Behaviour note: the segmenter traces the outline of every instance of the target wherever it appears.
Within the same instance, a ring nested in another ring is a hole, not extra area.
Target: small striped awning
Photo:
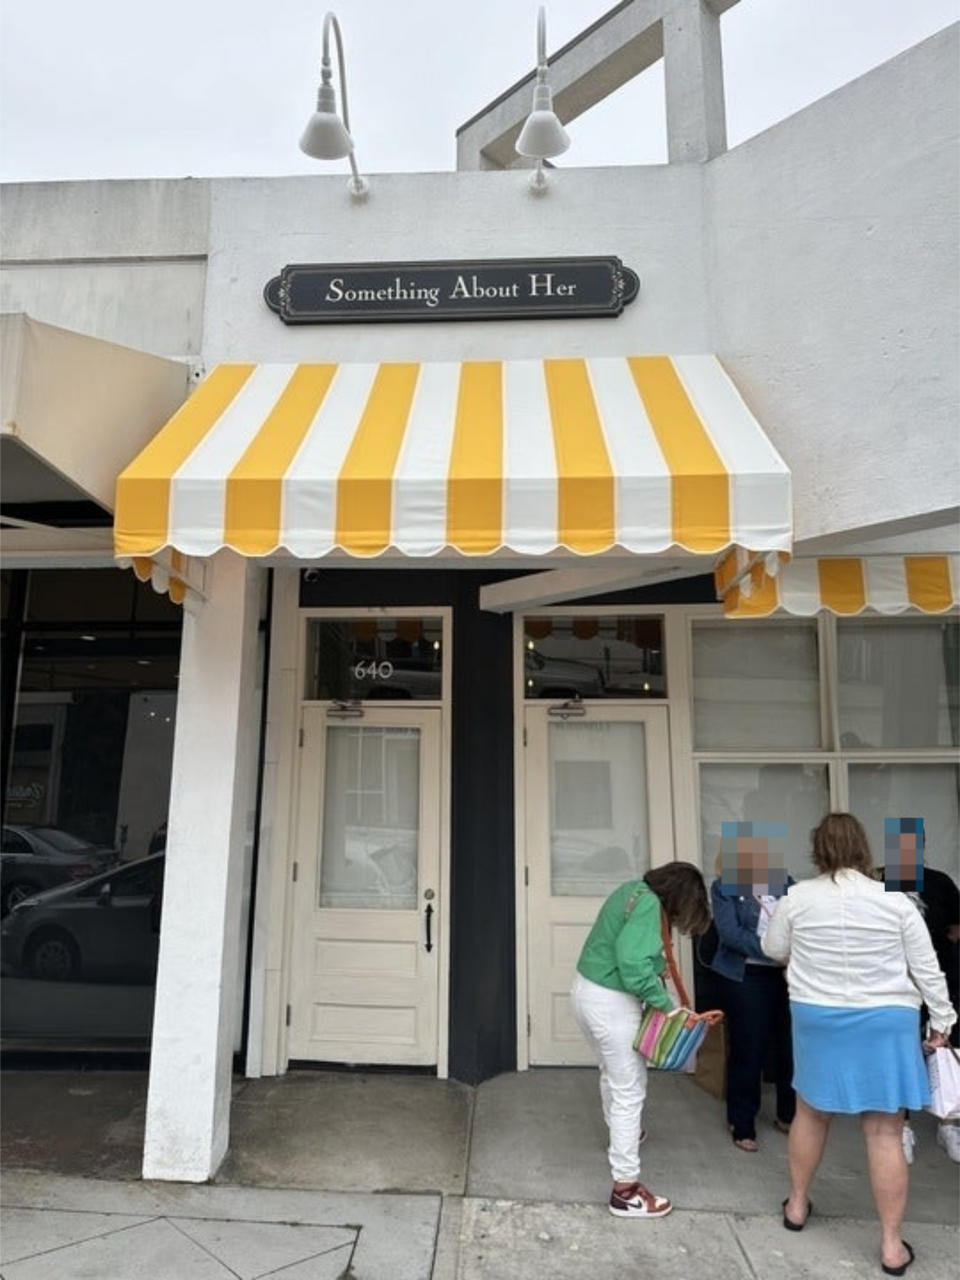
[[[886,555],[853,557],[799,558],[786,562],[778,556],[754,557],[752,564],[734,551],[721,561],[714,576],[726,616],[744,618],[765,616],[778,611],[801,616],[811,616],[825,610],[844,617],[869,612],[892,615],[910,611],[927,614],[942,614],[960,607],[960,555]],[[742,562],[737,572],[737,558]]]
[[[178,551],[160,553],[155,557],[123,557],[122,566],[131,568],[139,581],[150,584],[157,593],[168,595],[173,603],[183,605],[190,611],[195,611],[203,603],[202,580],[203,576],[202,567],[193,564]]]
[[[373,557],[391,548],[413,558],[449,552],[488,557],[502,550],[537,556],[562,548],[583,556],[618,548],[641,555],[676,547],[711,554],[735,544],[762,551],[789,549],[792,531],[790,473],[713,355],[434,363],[219,365],[117,480],[115,546],[118,557],[148,557],[165,548],[204,557],[225,546],[250,557],[282,552],[310,560],[338,549],[354,557]]]

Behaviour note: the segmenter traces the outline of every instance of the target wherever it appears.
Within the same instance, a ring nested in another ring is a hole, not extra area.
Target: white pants
[[[601,986],[576,973],[570,995],[573,1014],[598,1061],[600,1074],[600,1091],[604,1117],[609,1131],[608,1159],[613,1180],[617,1182],[638,1182],[640,1173],[639,1144],[642,1114],[647,1086],[647,1065],[632,1046],[641,1020],[642,1005],[638,997]]]

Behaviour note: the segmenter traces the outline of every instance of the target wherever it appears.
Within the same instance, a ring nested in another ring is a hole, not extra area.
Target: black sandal
[[[881,1262],[881,1269],[885,1274],[893,1276],[902,1276],[906,1273],[907,1269],[915,1260],[915,1254],[910,1244],[905,1241],[901,1241],[909,1256],[906,1262],[897,1267],[887,1266]]]
[[[803,1230],[812,1212],[812,1203],[808,1198],[807,1205],[807,1213],[803,1223],[797,1223],[788,1218],[786,1208],[789,1197],[782,1202],[783,1216],[782,1220],[784,1228],[790,1231],[799,1232]],[[903,1271],[891,1274],[903,1274]]]

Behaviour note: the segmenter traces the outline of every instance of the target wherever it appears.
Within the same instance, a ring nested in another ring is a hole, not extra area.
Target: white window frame
[[[702,867],[707,853],[700,846],[701,821],[699,772],[702,763],[777,763],[826,766],[828,773],[828,798],[832,811],[846,811],[849,806],[849,766],[860,764],[960,764],[960,752],[950,748],[872,748],[850,751],[840,749],[838,655],[838,629],[846,621],[905,626],[929,624],[932,615],[861,615],[846,620],[824,610],[808,620],[784,613],[761,619],[726,619],[725,624],[734,627],[746,622],[775,626],[806,622],[817,627],[822,744],[820,749],[794,750],[737,750],[725,751],[696,749],[693,736],[693,630],[696,623],[722,616],[721,610],[700,608],[687,611],[686,662],[689,684],[689,727],[694,777],[697,845]],[[873,849],[875,857],[882,857],[882,850]]]

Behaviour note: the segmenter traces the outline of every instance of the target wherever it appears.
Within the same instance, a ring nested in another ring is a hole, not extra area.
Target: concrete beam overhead
[[[548,58],[555,111],[564,124],[584,113],[667,54],[667,79],[678,82],[668,94],[668,133],[672,134],[671,159],[710,157],[683,153],[697,150],[696,144],[681,145],[680,135],[689,130],[689,110],[699,113],[698,99],[708,102],[715,111],[719,80],[719,101],[722,113],[722,79],[719,62],[719,36],[700,37],[701,30],[713,31],[719,16],[739,0],[625,0]],[[535,75],[534,70],[457,129],[457,169],[509,168],[515,160],[514,144],[530,108]],[[671,31],[674,57],[664,47],[664,22]],[[707,132],[714,138],[715,155],[724,149],[725,144],[717,146],[718,131],[714,122]],[[708,65],[715,46],[716,67]],[[673,123],[669,119],[671,96]]]

